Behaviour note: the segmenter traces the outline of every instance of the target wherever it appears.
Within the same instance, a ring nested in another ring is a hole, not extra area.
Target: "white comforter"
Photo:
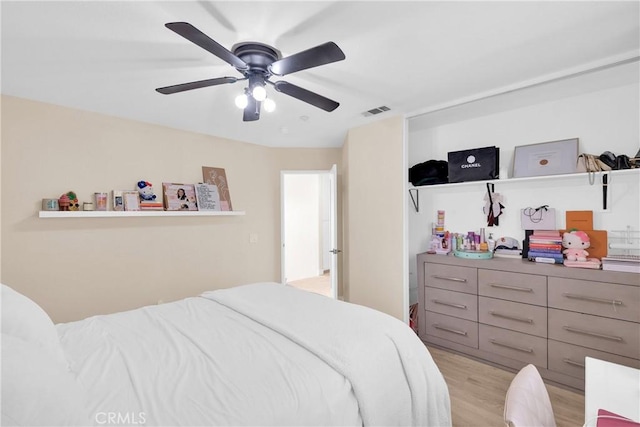
[[[406,325],[379,312],[277,284],[257,284],[206,293],[201,297],[63,324],[57,326],[66,355],[86,391],[94,425],[104,425],[109,416],[136,425],[372,425],[450,425],[449,397],[443,378],[423,345]]]

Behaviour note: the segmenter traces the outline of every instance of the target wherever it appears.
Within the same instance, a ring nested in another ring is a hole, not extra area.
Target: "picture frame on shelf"
[[[579,138],[571,138],[562,140],[519,146],[515,146],[512,174],[513,178],[531,177],[540,176],[569,174],[577,172],[577,161],[579,153]]]
[[[217,186],[215,185],[204,183],[198,183],[194,185],[195,189],[197,205],[199,210],[204,211],[221,211],[220,194]]]
[[[165,210],[170,211],[197,211],[198,207],[194,184],[168,183],[164,182],[162,183],[163,193],[163,199]]]
[[[220,211],[232,211],[233,209],[231,201],[229,187],[225,169],[223,168],[203,166],[202,168],[203,176],[203,181],[204,183],[217,186],[220,199]]]
[[[114,211],[123,211],[125,210],[124,203],[124,190],[112,190],[112,206]]]
[[[122,190],[123,205],[125,211],[140,211],[139,196],[138,191],[134,190]]]

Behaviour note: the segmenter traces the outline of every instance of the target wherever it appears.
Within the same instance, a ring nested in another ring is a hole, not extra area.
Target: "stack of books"
[[[627,272],[640,273],[640,255],[610,255],[602,258],[602,269],[605,270]]]
[[[546,263],[551,263],[562,264],[564,260],[562,244],[562,238],[558,230],[535,230],[532,235],[529,236],[529,249],[527,257],[531,261]]]
[[[156,201],[144,200],[140,200],[139,205],[140,210],[146,211],[153,210],[160,210],[160,211],[164,210],[164,207],[162,202]]]

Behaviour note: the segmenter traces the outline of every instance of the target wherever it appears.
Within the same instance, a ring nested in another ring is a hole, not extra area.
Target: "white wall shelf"
[[[640,168],[633,168],[635,169],[615,170],[595,173],[595,177],[589,177],[590,173],[578,173],[555,175],[538,176],[515,178],[500,179],[477,181],[471,181],[456,183],[450,183],[419,186],[413,186],[409,185],[409,191],[410,197],[416,212],[419,212],[419,189],[442,189],[454,187],[461,187],[475,185],[484,185],[488,183],[493,184],[507,184],[520,182],[533,181],[581,179],[587,183],[596,184],[602,184],[601,175],[606,173],[617,176],[636,174],[640,174]]]
[[[39,211],[39,218],[105,218],[128,217],[183,217],[206,216],[238,216],[245,215],[245,211]]]
[[[551,175],[501,179],[478,181],[471,181],[456,183],[449,183],[432,185],[416,186],[409,185],[409,190],[413,190],[437,188],[449,188],[453,186],[460,186],[483,185],[487,183],[498,184],[507,184],[520,182],[549,180],[568,179],[584,179],[586,183],[588,183],[589,173],[573,173],[569,174]],[[613,176],[620,175],[640,174],[640,168],[634,168],[636,169],[615,170],[603,172],[596,172],[596,182],[594,183],[600,184],[599,178],[603,173],[607,173]]]

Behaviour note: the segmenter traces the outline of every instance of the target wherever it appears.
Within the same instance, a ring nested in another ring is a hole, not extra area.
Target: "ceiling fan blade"
[[[155,90],[160,93],[165,95],[206,87],[218,85],[223,84],[234,83],[239,79],[232,77],[220,77],[222,78],[217,78],[198,81],[180,84],[159,88]]]
[[[244,70],[248,69],[248,65],[241,59],[224,47],[212,39],[190,24],[185,22],[173,22],[165,24],[166,27],[190,41],[213,54],[236,68]]]
[[[258,102],[251,96],[247,96],[248,103],[244,110],[243,115],[243,121],[257,121],[260,117],[260,106]]]
[[[334,42],[328,42],[323,44],[281,59],[272,63],[269,68],[272,73],[276,75],[282,76],[306,69],[346,59],[341,49]]]
[[[313,92],[284,81],[278,81],[273,84],[275,88],[278,92],[281,92],[329,112],[335,110],[340,104],[337,102]]]

